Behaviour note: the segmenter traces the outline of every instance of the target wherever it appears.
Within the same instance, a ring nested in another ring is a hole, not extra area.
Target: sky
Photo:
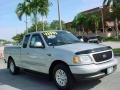
[[[24,32],[25,28],[25,19],[23,15],[22,21],[19,21],[19,20],[15,12],[15,10],[17,6],[18,3],[24,1],[22,0],[0,0],[0,39],[11,40],[12,40],[12,37],[19,33],[20,33]],[[102,6],[102,4],[103,0],[59,0],[60,2],[61,19],[65,22],[67,22],[72,21],[77,14],[83,11],[88,10],[93,8]],[[58,18],[57,4],[57,0],[51,0],[52,4],[52,7],[51,5],[49,9],[49,13],[47,17],[47,18],[44,19],[48,21],[49,22],[51,22],[53,20],[57,20]],[[31,20],[29,18],[28,22],[29,24],[28,26],[32,25],[31,24]]]

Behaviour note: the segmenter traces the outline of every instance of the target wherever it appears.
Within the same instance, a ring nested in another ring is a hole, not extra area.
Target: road
[[[7,71],[6,66],[3,61],[4,60],[0,60],[0,90],[57,90],[57,89],[52,82],[49,81],[47,76],[46,75],[42,75],[34,74],[27,72],[23,72],[19,75],[14,76],[10,74],[8,70]],[[93,80],[81,81],[76,84],[74,90],[119,90],[120,86],[120,65],[118,65],[118,69],[114,73],[99,80]],[[119,59],[120,61],[120,58],[118,58]]]
[[[112,41],[114,42],[109,41],[107,42],[100,43],[107,46],[111,46],[113,48],[120,48],[120,42],[116,42]]]

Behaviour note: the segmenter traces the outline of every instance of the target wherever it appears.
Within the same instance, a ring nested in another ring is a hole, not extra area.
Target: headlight
[[[91,56],[85,55],[81,55],[79,56],[74,56],[73,59],[73,63],[76,64],[91,64],[92,62],[91,58],[89,57]]]
[[[92,62],[91,57],[87,55],[80,55],[81,64],[91,64]]]

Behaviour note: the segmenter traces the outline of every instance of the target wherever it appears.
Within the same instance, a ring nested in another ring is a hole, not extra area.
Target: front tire
[[[8,68],[10,72],[10,73],[14,75],[19,73],[20,71],[21,70],[17,67],[16,66],[14,61],[12,60],[10,60],[9,63],[9,68]]]
[[[68,66],[61,64],[60,65],[56,65],[53,71],[54,81],[54,82],[59,89],[60,90],[70,90],[72,88],[73,84],[73,78],[71,73],[68,67]]]

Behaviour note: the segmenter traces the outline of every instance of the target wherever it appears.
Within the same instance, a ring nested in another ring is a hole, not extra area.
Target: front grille
[[[93,54],[93,56],[96,62],[100,62],[108,60],[112,58],[112,51],[109,51],[100,53],[96,54]]]

